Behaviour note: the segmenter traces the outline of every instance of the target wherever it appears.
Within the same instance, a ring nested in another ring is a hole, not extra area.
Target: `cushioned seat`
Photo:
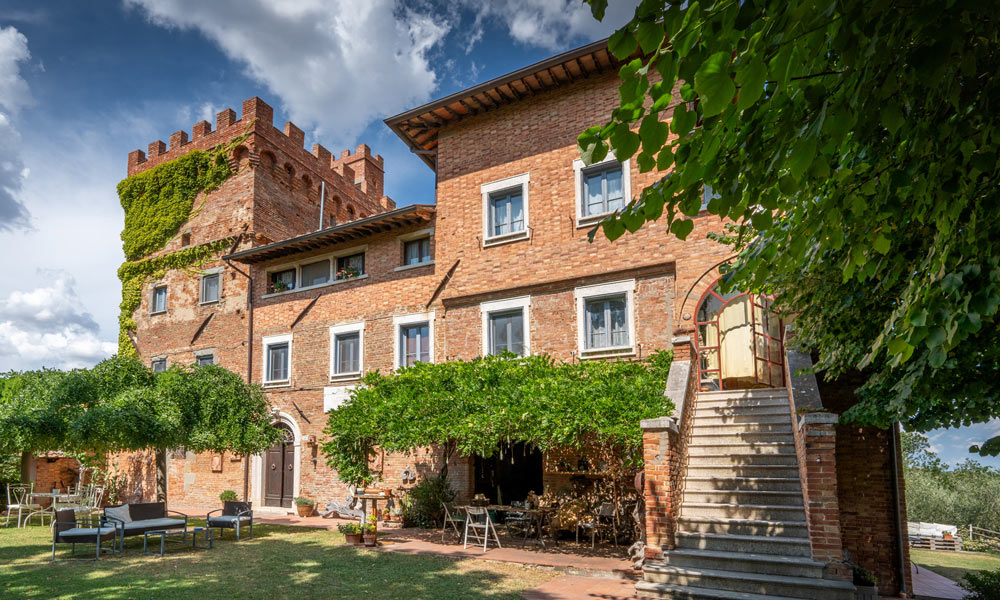
[[[232,524],[238,519],[243,522],[248,522],[253,519],[248,515],[240,516],[238,517],[234,515],[221,515],[219,516],[212,517],[208,520],[210,524],[211,523],[219,523]]]
[[[94,541],[97,535],[105,536],[115,533],[115,527],[75,527],[59,532],[60,541],[75,541],[73,538],[80,541]]]
[[[219,528],[220,537],[223,529],[230,528],[235,530],[237,542],[243,539],[240,532],[244,528],[249,527],[249,537],[252,538],[253,532],[253,515],[251,502],[224,501],[224,507],[209,512],[206,518],[206,526],[212,528]]]
[[[138,529],[143,530],[182,528],[186,525],[184,520],[168,518],[157,518],[153,519],[146,519],[139,521],[134,521],[124,524],[123,528],[127,532],[133,531]]]

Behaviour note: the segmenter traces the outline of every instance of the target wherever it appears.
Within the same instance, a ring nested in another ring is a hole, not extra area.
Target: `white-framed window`
[[[214,303],[219,301],[221,297],[222,277],[221,269],[217,270],[206,271],[201,278],[200,285],[199,304],[205,304]]]
[[[268,297],[278,294],[312,289],[341,283],[345,281],[367,278],[365,270],[365,254],[368,246],[364,245],[343,249],[326,255],[310,257],[294,263],[288,263],[267,268],[267,288],[263,296]]]
[[[574,294],[577,307],[578,350],[580,358],[601,356],[628,355],[634,353],[635,343],[634,320],[634,300],[635,280],[623,281],[576,288]]]
[[[150,314],[156,314],[166,312],[167,308],[167,285],[157,285],[152,290],[150,306]]]
[[[263,354],[263,381],[266,386],[275,386],[290,385],[291,379],[292,355],[292,334],[284,334],[286,335],[270,336],[262,338]]]
[[[703,188],[703,194],[702,203],[700,209],[701,211],[707,210],[708,205],[711,200],[722,196],[716,193],[712,187],[706,184]]]
[[[620,162],[612,156],[606,160],[586,167],[581,159],[576,159],[573,163],[575,181],[577,226],[590,225],[608,215],[624,208],[631,199],[629,160]]]
[[[364,322],[330,326],[331,353],[330,360],[330,380],[353,379],[360,377],[363,370],[364,332],[365,326]]]
[[[502,354],[505,350],[520,355],[526,355],[530,354],[529,331],[529,317],[530,297],[525,296],[516,298],[485,302],[480,305],[482,321],[483,354]]]
[[[434,311],[426,313],[419,313],[394,317],[394,347],[395,363],[397,367],[411,366],[417,362],[433,362]]]
[[[512,177],[482,185],[481,190],[483,201],[483,245],[492,245],[529,238],[529,173]]]
[[[431,238],[434,231],[433,227],[398,236],[402,246],[402,264],[394,269],[397,271],[420,267],[434,263],[433,257],[431,251]]]
[[[162,372],[167,370],[167,362],[166,358],[154,358],[151,362],[151,370],[154,372]]]

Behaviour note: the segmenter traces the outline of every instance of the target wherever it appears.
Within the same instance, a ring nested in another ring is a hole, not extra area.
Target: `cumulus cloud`
[[[371,120],[426,101],[439,82],[428,61],[428,53],[449,32],[449,22],[387,0],[352,2],[345,0],[231,0],[206,2],[202,0],[125,0],[126,5],[140,8],[154,24],[198,30],[222,49],[231,59],[244,65],[248,75],[279,97],[293,121],[339,143],[352,142]]]
[[[29,228],[30,224],[29,213],[18,195],[28,174],[21,155],[21,139],[12,119],[20,109],[32,102],[29,87],[20,74],[20,63],[30,58],[26,37],[13,27],[0,27],[0,231]]]
[[[498,0],[491,2],[475,2],[471,0],[462,0],[465,7],[474,11],[475,17],[474,22],[468,30],[466,52],[470,51],[483,38],[485,21],[493,20],[505,27],[512,38],[523,44],[553,50],[561,50],[578,43],[593,41],[609,35],[632,17],[637,2],[630,0],[620,0],[609,3],[604,20],[600,22],[593,18],[589,6],[578,0]]]
[[[27,291],[12,291],[6,298],[0,299],[0,371],[42,367],[72,368],[90,366],[116,352],[116,343],[101,339],[99,326],[83,306],[75,290],[75,280],[65,271],[41,271],[39,275],[48,280],[49,284]]]

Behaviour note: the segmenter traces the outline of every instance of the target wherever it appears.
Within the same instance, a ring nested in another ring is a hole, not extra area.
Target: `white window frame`
[[[262,372],[261,379],[265,387],[287,387],[291,386],[293,361],[293,334],[278,335],[262,337]],[[270,346],[284,343],[288,343],[288,379],[282,380],[269,380],[268,359]]]
[[[435,310],[430,312],[401,315],[393,317],[393,339],[394,361],[394,369],[401,368],[404,364],[400,342],[401,330],[403,326],[418,324],[424,322],[428,323],[429,335],[429,363],[435,363],[435,337],[434,328]]]
[[[204,270],[199,279],[199,305],[204,305],[213,304],[221,302],[223,287],[223,275],[224,269],[220,267]],[[211,276],[218,276],[218,299],[209,301],[204,300],[204,279]]]
[[[574,296],[577,307],[577,323],[578,355],[581,359],[614,356],[629,356],[634,355],[637,341],[634,307],[634,295],[636,280],[628,280],[580,287],[574,288]],[[628,329],[629,345],[587,349],[586,344],[586,313],[585,309],[586,301],[611,296],[619,296],[624,293],[626,297],[626,325]]]
[[[365,322],[356,322],[329,327],[330,337],[330,353],[329,376],[329,381],[341,381],[358,379],[364,371],[364,342]],[[336,373],[336,336],[351,333],[358,333],[359,361],[358,359],[359,367],[358,371],[347,373]]]
[[[602,161],[588,166],[580,159],[575,159],[573,163],[575,186],[577,228],[590,226],[616,211],[595,215],[584,215],[584,192],[583,175],[584,171],[620,162],[610,154],[609,157]],[[631,200],[630,160],[620,161],[622,171],[623,202],[626,207]]]
[[[157,283],[152,286],[150,297],[150,315],[154,315],[163,314],[167,312],[169,304],[169,287],[164,283]],[[156,310],[155,305],[156,291],[162,288],[164,291],[164,306],[162,310]]]
[[[197,364],[200,358],[208,356],[212,358],[212,364],[218,364],[216,361],[216,350],[213,348],[209,349],[203,349],[194,351],[193,354],[195,357],[195,364]]]
[[[482,356],[489,356],[492,349],[490,335],[490,318],[491,314],[503,312],[510,312],[521,309],[524,329],[523,334],[524,357],[530,355],[530,295],[508,299],[484,302],[480,304],[482,323]]]
[[[301,284],[302,280],[301,271],[301,266],[324,260],[330,260],[330,280],[324,283],[296,288],[280,292],[264,293],[260,298],[268,298],[326,287],[365,279],[369,277],[367,270],[368,264],[368,245],[366,244],[313,256],[295,261],[267,267],[265,271],[265,286],[270,284],[270,275],[275,272],[284,271],[290,269],[295,269],[296,275],[296,284]],[[355,278],[335,280],[337,258],[360,253],[365,254],[365,268],[366,272]]]
[[[431,239],[434,235],[434,228],[426,228],[417,231],[397,236],[400,243],[400,249],[403,261],[405,258],[405,243],[426,238],[431,242]],[[434,264],[433,251],[432,251],[430,260],[409,265],[404,264],[400,266],[395,267],[394,271],[398,272]]]
[[[530,239],[531,231],[529,218],[530,214],[529,192],[530,176],[529,172],[481,185],[482,205],[482,231],[483,247]],[[511,189],[521,187],[524,218],[524,230],[517,232],[495,236],[491,235],[490,198],[491,194]]]

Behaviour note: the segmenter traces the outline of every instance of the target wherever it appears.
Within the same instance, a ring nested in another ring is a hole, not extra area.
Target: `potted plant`
[[[361,545],[362,530],[359,523],[352,522],[338,525],[338,531],[344,535],[346,543],[353,545]]]
[[[290,290],[292,287],[290,284],[283,281],[275,281],[270,284],[269,293],[277,293]]]
[[[298,517],[307,517],[311,515],[314,509],[315,501],[311,499],[303,497],[296,497],[294,500],[297,510]]]
[[[367,520],[362,529],[365,546],[374,547],[377,543],[377,518],[374,514],[368,516]]]
[[[360,276],[360,270],[354,267],[345,267],[336,272],[336,279],[341,280],[354,278]]]
[[[853,566],[853,582],[856,588],[855,600],[878,600],[877,581],[876,576],[869,571],[859,566]]]
[[[238,497],[235,491],[231,490],[225,490],[220,494],[219,498],[223,503],[228,502],[234,502],[238,500]]]

